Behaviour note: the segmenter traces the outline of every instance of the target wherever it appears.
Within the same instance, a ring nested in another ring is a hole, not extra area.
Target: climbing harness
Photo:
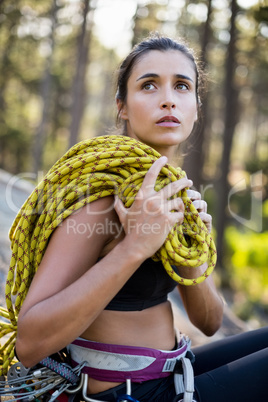
[[[126,395],[120,395],[119,401],[136,401],[131,395],[131,382],[139,383],[150,380],[166,377],[174,372],[174,384],[177,395],[183,395],[183,402],[192,402],[194,390],[194,378],[192,364],[194,360],[194,356],[191,350],[191,343],[189,337],[183,336],[176,350],[168,351],[164,351],[150,348],[98,343],[79,338],[67,347],[72,360],[72,366],[77,365],[79,361],[84,361],[82,372],[85,376],[85,380],[83,388],[83,398],[88,402],[104,402],[100,400],[90,398],[86,393],[88,376],[100,381],[117,382],[126,382]]]
[[[6,284],[6,301],[7,309],[0,307],[0,315],[2,319],[0,326],[0,337],[9,337],[0,350],[0,362],[1,366],[0,375],[6,373],[14,358],[14,347],[16,338],[17,322],[17,317],[28,290],[33,277],[36,272],[44,254],[50,237],[53,232],[66,218],[79,209],[100,198],[117,194],[127,208],[131,206],[149,168],[161,155],[152,148],[131,138],[117,135],[108,135],[85,140],[75,145],[61,158],[54,165],[28,198],[17,215],[10,231],[10,235],[12,254]],[[175,225],[170,231],[163,246],[158,250],[152,258],[156,261],[161,260],[166,271],[172,278],[180,284],[189,286],[201,283],[212,273],[216,263],[216,253],[215,244],[191,201],[187,196],[187,191],[183,190],[177,194],[184,202],[185,211],[183,223]],[[158,191],[170,182],[175,181],[185,176],[185,172],[166,164],[162,169],[156,182],[155,190]],[[195,279],[187,279],[180,277],[176,271],[176,266],[197,267],[208,261],[208,268],[201,276]]]
[[[27,369],[20,363],[16,363],[8,370],[7,381],[0,381],[0,393],[8,402],[25,401],[39,401],[52,402],[56,401],[73,402],[76,393],[81,392],[81,400],[88,402],[105,402],[98,399],[90,398],[87,394],[88,378],[88,374],[81,373],[85,363],[84,362],[74,368],[67,367],[67,370],[72,372],[78,379],[77,383],[70,382],[64,377],[63,372],[66,367],[65,365],[61,368],[62,376],[45,367],[41,367],[41,364],[31,369]],[[178,402],[195,402],[192,398],[194,390],[193,385],[192,369],[187,368],[182,374],[174,374],[174,383],[177,395],[185,395]],[[125,402],[129,401],[136,402],[140,402],[131,395],[131,379],[126,379],[126,394],[119,395],[116,402]],[[61,399],[62,394],[65,394],[67,397]],[[187,376],[187,380],[183,381],[183,376]]]
[[[125,402],[129,400],[135,402],[140,402],[131,396],[131,381],[132,380],[128,379],[126,381],[126,390],[127,394],[126,395],[122,395],[117,398],[117,402]],[[98,399],[95,399],[91,398],[87,395],[88,375],[89,374],[82,374],[84,380],[82,390],[82,396],[84,401],[89,402],[105,402]]]
[[[149,348],[110,344],[95,342],[80,338],[77,339],[67,346],[71,358],[72,366],[75,366],[82,361],[86,362],[83,368],[82,372],[88,374],[90,377],[100,381],[117,382],[123,382],[130,377],[133,382],[142,382],[154,379],[167,377],[173,372],[178,360],[190,354],[190,338],[182,337],[176,350],[166,351]]]

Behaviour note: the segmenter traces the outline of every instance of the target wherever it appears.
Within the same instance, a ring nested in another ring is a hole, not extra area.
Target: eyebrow
[[[143,75],[136,80],[137,81],[147,78],[159,78],[159,75],[155,73],[147,73]],[[174,76],[175,78],[188,80],[192,82],[193,82],[193,79],[188,76],[181,74],[175,74]]]

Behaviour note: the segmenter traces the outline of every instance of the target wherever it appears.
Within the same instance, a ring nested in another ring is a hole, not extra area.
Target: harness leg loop
[[[117,402],[126,402],[130,401],[135,402],[140,402],[135,399],[136,398],[131,397],[131,379],[127,379],[126,382],[126,390],[127,394],[118,397]],[[98,399],[98,400],[91,398],[87,395],[88,378],[88,374],[82,374],[83,381],[82,394],[83,397],[85,401],[90,402],[105,402]]]
[[[106,402],[104,401],[98,400],[91,398],[90,399],[87,395],[88,378],[88,374],[82,374],[83,378],[84,378],[83,382],[82,395],[85,401],[90,402]]]
[[[180,360],[182,364],[182,374],[176,373],[174,375],[174,382],[176,393],[177,395],[182,394],[183,394],[183,398],[180,402],[196,402],[193,400],[194,386],[194,377],[192,365],[190,359],[184,357],[180,359]]]

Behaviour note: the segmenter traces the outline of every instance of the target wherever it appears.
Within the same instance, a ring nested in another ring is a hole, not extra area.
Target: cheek
[[[139,123],[141,116],[145,116],[148,115],[148,103],[143,100],[145,99],[141,99],[137,96],[138,97],[133,97],[133,98],[131,102],[128,106],[128,110],[129,118],[130,118],[137,123]]]
[[[198,110],[196,102],[197,101],[193,102],[192,101],[188,103],[188,104],[189,105],[185,104],[186,110],[188,110],[188,118],[194,122],[197,121],[198,117]]]

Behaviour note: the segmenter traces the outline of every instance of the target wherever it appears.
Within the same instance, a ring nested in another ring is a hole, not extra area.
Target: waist
[[[118,344],[124,345],[139,346],[164,350],[170,350],[174,347],[175,339],[175,333],[172,309],[169,301],[160,305],[141,311],[129,312],[109,311],[107,310],[103,311],[91,325],[80,337],[101,343]],[[88,383],[88,393],[95,393],[104,391],[121,383],[123,381],[118,381],[118,383],[107,381],[99,381],[89,376]]]
[[[94,341],[104,343],[119,344],[150,347],[161,349],[171,349],[174,345],[174,334],[175,336],[173,314],[171,305],[169,301],[141,311],[133,311],[129,312],[104,310],[88,328],[84,333],[80,334],[80,337]]]
[[[80,338],[74,341],[69,347],[72,360],[74,366],[84,361],[86,363],[82,371],[91,377],[99,381],[122,382],[130,378],[133,382],[141,382],[163,377],[167,377],[174,369],[179,359],[185,356],[190,349],[190,341],[187,337],[182,337],[179,342],[175,350],[164,350],[142,347],[137,347],[122,345],[116,345],[94,342]]]

